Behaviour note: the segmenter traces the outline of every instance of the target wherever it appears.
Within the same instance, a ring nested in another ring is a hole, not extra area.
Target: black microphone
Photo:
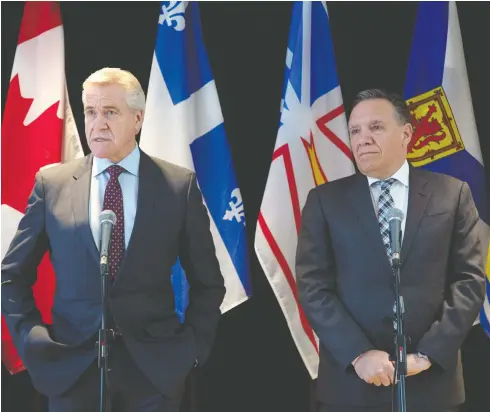
[[[404,218],[404,213],[400,210],[396,208],[390,208],[387,213],[387,219],[389,224],[390,232],[390,241],[392,260],[392,265],[398,268],[400,264],[401,242],[402,233],[401,226],[402,222]]]
[[[112,230],[115,225],[117,220],[116,215],[113,211],[109,210],[104,210],[99,216],[100,225],[101,229],[100,246],[100,264],[103,269],[104,267],[104,273],[108,268],[108,259],[110,244]]]

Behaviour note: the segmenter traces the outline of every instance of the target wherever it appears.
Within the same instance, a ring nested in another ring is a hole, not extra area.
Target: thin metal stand
[[[111,336],[111,330],[107,328],[108,324],[109,309],[108,304],[108,295],[110,278],[109,271],[109,266],[106,257],[103,257],[100,265],[102,293],[102,320],[98,338],[98,366],[100,370],[100,412],[111,412],[110,398],[108,395],[108,382],[109,360],[109,352]]]
[[[406,344],[406,338],[404,333],[403,322],[404,307],[403,298],[400,294],[400,269],[401,263],[398,254],[394,253],[394,256],[392,260],[392,268],[395,280],[395,309],[396,321],[393,323],[396,330],[395,341],[396,362],[395,367],[395,375],[398,381],[397,386],[397,394],[398,406],[397,410],[400,412],[406,412],[406,384],[405,380],[407,371],[407,366],[406,359],[407,355]]]

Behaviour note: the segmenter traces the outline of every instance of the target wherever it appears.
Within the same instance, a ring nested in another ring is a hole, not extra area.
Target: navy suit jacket
[[[162,393],[171,395],[182,383],[197,359],[202,364],[209,355],[220,315],[219,309],[225,290],[209,226],[209,219],[193,172],[147,155],[141,151],[137,210],[132,235],[118,274],[110,290],[110,306],[115,322],[132,357],[151,381]],[[85,158],[38,172],[25,215],[2,263],[2,311],[19,353],[37,389],[48,396],[60,394],[69,389],[97,355],[94,338],[97,334],[101,320],[101,282],[99,272],[99,253],[92,236],[89,219],[89,200],[92,159],[90,155]],[[32,295],[38,263],[48,250],[56,277],[56,288],[52,313],[52,325],[44,325]],[[171,280],[171,268],[179,256],[190,286],[190,303],[184,324],[180,323],[174,309],[174,298]]]

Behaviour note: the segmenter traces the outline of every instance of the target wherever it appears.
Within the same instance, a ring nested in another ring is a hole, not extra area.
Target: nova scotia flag
[[[466,182],[470,188],[480,217],[482,245],[484,251],[486,266],[486,298],[480,314],[480,323],[490,338],[490,203],[485,184],[485,170],[474,115],[456,3],[452,2],[429,2],[421,1],[419,5],[405,87],[405,97],[414,120],[415,132],[409,147],[408,159],[414,166],[437,172],[448,174]]]
[[[226,295],[221,307],[223,313],[248,299],[251,292],[248,258],[246,245],[244,209],[240,191],[237,184],[223,122],[219,100],[202,38],[198,2],[161,2],[158,30],[149,83],[145,116],[139,146],[148,154],[195,171],[211,221],[211,229],[221,270],[225,281]],[[174,288],[176,309],[182,321],[188,304],[188,285],[182,268],[177,261],[173,269],[172,280]]]

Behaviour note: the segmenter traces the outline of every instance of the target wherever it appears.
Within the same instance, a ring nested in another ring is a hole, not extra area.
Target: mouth
[[[377,155],[377,153],[375,152],[367,152],[363,153],[360,153],[359,156],[360,158],[368,156]]]
[[[98,138],[93,138],[92,141],[97,143],[108,142],[111,140],[107,138],[97,137]]]

